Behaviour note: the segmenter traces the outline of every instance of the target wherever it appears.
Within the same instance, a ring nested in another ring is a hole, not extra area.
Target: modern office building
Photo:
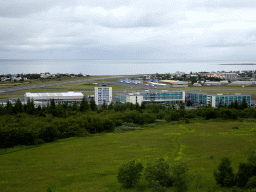
[[[124,93],[116,94],[114,98],[115,98],[116,101],[120,101],[121,103],[125,103],[129,102],[135,104],[137,104],[137,102],[140,106],[143,101],[143,97],[140,93],[136,92],[138,93]]]
[[[104,101],[108,106],[112,101],[112,87],[108,87],[107,85],[103,84],[98,87],[95,87],[95,101],[96,105],[103,105]]]
[[[208,104],[209,104],[213,107],[218,107],[221,101],[222,105],[224,105],[226,104],[227,106],[231,104],[232,102],[234,103],[237,99],[238,104],[241,104],[244,99],[245,99],[248,106],[252,105],[251,104],[251,95],[239,94],[241,93],[233,94],[212,94],[197,92],[188,92],[186,98],[196,105],[201,106],[205,106]]]
[[[176,103],[185,102],[185,92],[183,91],[179,91],[159,90],[147,90],[145,91],[139,91],[134,93],[116,94],[115,96],[115,100],[118,101],[125,103],[126,102],[131,102],[135,104],[136,102],[140,104],[143,102],[160,103]]]

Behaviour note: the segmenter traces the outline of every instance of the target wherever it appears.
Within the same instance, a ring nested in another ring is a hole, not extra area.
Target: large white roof
[[[32,98],[37,97],[83,97],[84,95],[80,92],[63,92],[51,93],[53,92],[45,93],[32,93],[28,92],[24,94],[26,95],[24,96],[29,97],[34,97]]]

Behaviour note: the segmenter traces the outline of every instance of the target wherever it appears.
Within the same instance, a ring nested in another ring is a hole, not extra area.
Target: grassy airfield
[[[53,191],[80,191],[97,192],[102,191],[106,192],[119,191],[151,191],[147,186],[147,182],[142,179],[136,189],[123,189],[117,181],[116,175],[121,164],[134,159],[142,162],[145,168],[147,163],[156,159],[162,157],[171,165],[178,161],[187,161],[191,173],[196,179],[191,184],[189,191],[204,192],[214,188],[218,191],[230,191],[230,189],[218,189],[213,178],[213,170],[217,168],[221,158],[225,156],[230,158],[235,172],[237,172],[239,162],[245,162],[250,148],[255,148],[256,140],[256,122],[252,121],[207,121],[192,120],[188,125],[182,122],[166,123],[162,122],[145,126],[140,126],[141,130],[136,130],[123,132],[103,133],[81,138],[72,138],[61,140],[51,143],[28,147],[22,146],[6,149],[0,149],[0,191],[12,192],[25,191],[46,192],[47,188]],[[239,129],[232,129],[235,125]],[[172,191],[172,188],[168,188],[167,191]]]

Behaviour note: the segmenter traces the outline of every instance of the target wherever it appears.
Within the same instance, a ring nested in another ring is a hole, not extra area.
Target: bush
[[[214,171],[214,177],[217,183],[224,187],[232,187],[234,184],[234,175],[233,170],[231,166],[231,162],[229,158],[225,157],[223,159],[222,157],[220,164],[218,166],[217,170]]]
[[[145,170],[145,178],[149,183],[150,187],[152,187],[158,182],[160,186],[167,187],[172,186],[173,181],[171,176],[170,173],[170,169],[169,165],[165,162],[163,158],[160,158],[162,159],[158,159],[156,162],[150,163],[148,164]]]
[[[140,178],[143,167],[142,163],[135,163],[135,160],[133,160],[120,166],[117,178],[119,183],[120,183],[126,188],[130,188],[135,186],[138,182]]]
[[[166,191],[166,187],[165,187],[161,185],[160,185],[159,181],[152,181],[152,187],[151,185],[152,191],[153,192],[165,192]]]
[[[246,188],[251,189],[256,189],[256,176],[251,176],[253,177],[249,178],[249,180],[246,185]]]
[[[189,176],[188,171],[189,170],[186,163],[184,162],[180,162],[178,163],[172,167],[173,171],[173,181],[174,191],[177,192],[184,192],[188,191],[189,184],[190,180]]]

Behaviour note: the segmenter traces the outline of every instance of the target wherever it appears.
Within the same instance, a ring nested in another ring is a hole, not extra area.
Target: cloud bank
[[[132,1],[116,0],[105,1],[101,0],[95,0],[91,2],[87,2],[80,0],[69,1],[63,0],[3,0],[0,4],[0,59],[146,59],[206,60],[255,60],[256,42],[256,1],[248,0],[211,0],[181,1],[175,0],[171,1],[161,0],[157,1],[147,0]]]

